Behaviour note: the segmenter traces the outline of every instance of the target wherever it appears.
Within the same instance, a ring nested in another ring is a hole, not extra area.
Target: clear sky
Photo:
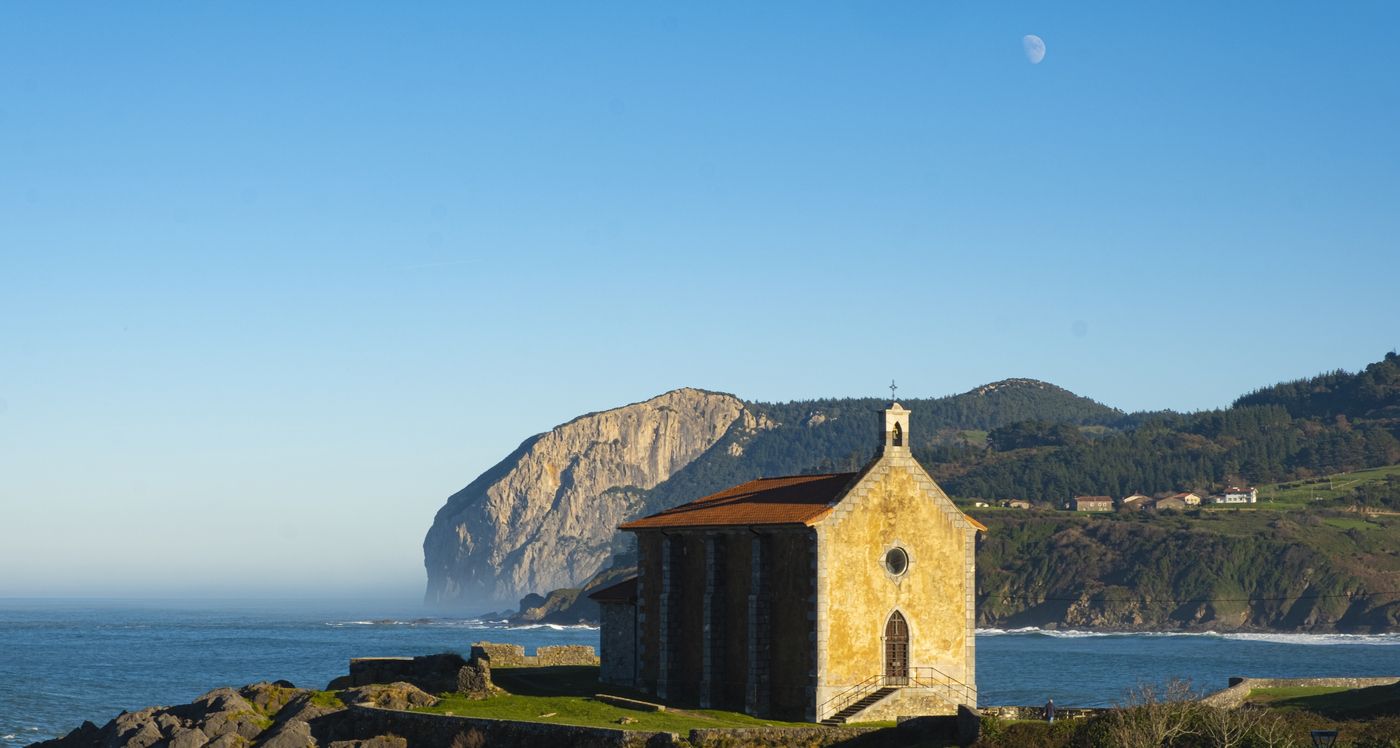
[[[1039,377],[1124,409],[1213,408],[1256,386],[1336,368],[1357,369],[1399,345],[1400,90],[1397,3],[445,3],[41,3],[0,6],[0,595],[420,591],[422,536],[443,500],[530,435],[571,418],[690,384],[762,400],[881,394],[892,377],[910,397],[946,395],[1009,376]],[[1048,53],[1034,66],[1021,49],[1024,34],[1042,36]]]

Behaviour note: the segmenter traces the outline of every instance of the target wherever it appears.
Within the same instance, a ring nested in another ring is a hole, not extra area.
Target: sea
[[[0,748],[23,745],[63,735],[86,720],[102,725],[124,710],[186,703],[212,688],[283,679],[303,687],[321,687],[346,671],[349,658],[364,656],[408,656],[452,651],[466,653],[474,641],[518,643],[530,651],[543,644],[598,644],[597,627],[548,625],[510,626],[499,620],[427,614],[410,606],[379,606],[352,602],[162,601],[0,599]],[[1201,690],[1225,688],[1229,676],[1283,677],[1400,675],[1400,634],[1360,635],[1326,634],[1111,633],[1027,628],[977,631],[977,683],[983,705],[1037,705],[1053,697],[1058,706],[1107,706],[1121,701],[1129,687],[1186,678]]]

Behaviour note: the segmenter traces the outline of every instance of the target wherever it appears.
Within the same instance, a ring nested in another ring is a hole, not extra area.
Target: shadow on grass
[[[512,694],[531,696],[591,696],[607,688],[609,693],[616,691],[615,687],[599,684],[599,668],[595,666],[551,666],[547,667],[513,667],[493,668],[491,674],[494,683]]]
[[[1277,700],[1268,705],[1272,708],[1299,709],[1319,714],[1332,719],[1366,719],[1389,716],[1400,716],[1400,683]]]

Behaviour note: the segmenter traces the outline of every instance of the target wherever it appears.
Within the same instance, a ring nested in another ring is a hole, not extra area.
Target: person
[[[1045,713],[1047,722],[1053,723],[1055,718],[1055,707],[1053,698],[1050,698],[1045,705]]]

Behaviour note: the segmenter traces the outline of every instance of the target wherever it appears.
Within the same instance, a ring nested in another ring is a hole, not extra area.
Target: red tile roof
[[[824,474],[757,479],[664,511],[623,524],[619,529],[628,530],[704,527],[799,524],[810,525],[824,516],[857,474],[853,473]]]
[[[600,603],[635,603],[637,599],[637,576],[632,576],[620,582],[589,593],[588,597]]]

